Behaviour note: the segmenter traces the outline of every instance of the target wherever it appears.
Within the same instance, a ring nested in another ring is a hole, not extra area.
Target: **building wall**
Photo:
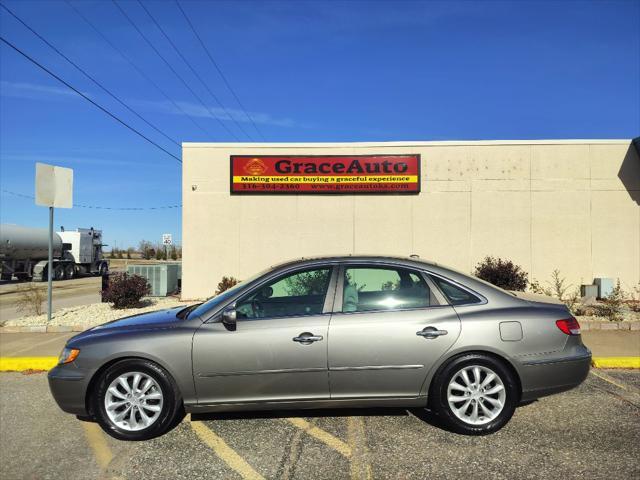
[[[305,256],[352,253],[402,255],[414,254],[468,272],[487,254],[507,258],[524,267],[530,278],[545,282],[556,268],[573,284],[590,283],[596,276],[619,278],[628,291],[640,282],[640,159],[630,140],[582,140],[570,141],[409,142],[330,144],[183,144],[183,298],[191,299],[211,297],[222,275],[243,278],[279,262]],[[229,192],[229,155],[380,154],[421,153],[421,194],[404,196],[377,195],[288,195],[232,196]]]

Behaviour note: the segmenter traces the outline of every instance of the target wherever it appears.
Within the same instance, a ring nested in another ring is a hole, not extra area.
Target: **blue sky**
[[[630,138],[640,135],[640,1],[437,2],[185,1],[180,2],[266,141],[345,141],[592,138]],[[195,93],[195,97],[144,42],[111,1],[72,1],[73,5],[170,97],[171,103],[94,32],[64,1],[3,1],[12,11],[136,111],[176,141],[234,141],[229,131],[241,139],[258,136],[193,35],[174,2],[147,1],[143,3],[227,110],[222,110],[176,53],[137,1],[118,2]],[[111,207],[151,207],[180,204],[180,165],[171,157],[147,143],[2,44],[0,48],[0,188],[33,196],[34,162],[41,161],[75,169],[75,203]],[[78,208],[57,211],[56,225],[103,228],[107,244],[124,247],[137,244],[140,239],[160,240],[161,233],[171,232],[179,242],[181,225],[180,210],[117,211]],[[0,23],[1,35],[178,157],[181,150],[101,91],[2,9]],[[46,227],[48,213],[28,199],[1,193],[0,221]]]

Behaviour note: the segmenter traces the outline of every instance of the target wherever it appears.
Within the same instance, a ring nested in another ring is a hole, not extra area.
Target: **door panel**
[[[413,397],[417,396],[429,370],[434,364],[454,343],[460,333],[460,321],[453,308],[448,305],[428,308],[400,311],[337,313],[332,316],[329,329],[328,357],[331,398],[405,396]],[[441,332],[426,336],[416,335],[426,327],[433,327]]]
[[[228,331],[222,323],[205,324],[195,333],[193,345],[193,360],[194,378],[199,404],[307,399],[329,399],[329,391],[327,367],[327,346],[329,314],[320,314],[301,317],[238,320],[236,331]],[[323,338],[311,343],[292,340],[306,332]]]

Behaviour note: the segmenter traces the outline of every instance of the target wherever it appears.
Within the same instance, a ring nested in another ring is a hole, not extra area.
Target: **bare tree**
[[[26,313],[28,315],[41,315],[43,312],[43,304],[46,298],[46,289],[43,285],[39,285],[35,283],[27,283],[19,287],[17,292],[18,294],[18,298],[15,303],[16,309],[20,312]]]

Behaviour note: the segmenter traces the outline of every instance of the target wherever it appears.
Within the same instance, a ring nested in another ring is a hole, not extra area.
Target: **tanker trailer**
[[[38,281],[47,280],[48,248],[48,230],[26,227],[16,225],[2,224],[0,228],[0,279],[9,281],[14,276],[19,280],[31,279]],[[52,272],[54,280],[70,279],[82,273],[103,274],[108,270],[108,265],[102,256],[101,231],[90,229],[79,229],[75,232],[68,232],[62,231],[53,234],[53,268]]]

